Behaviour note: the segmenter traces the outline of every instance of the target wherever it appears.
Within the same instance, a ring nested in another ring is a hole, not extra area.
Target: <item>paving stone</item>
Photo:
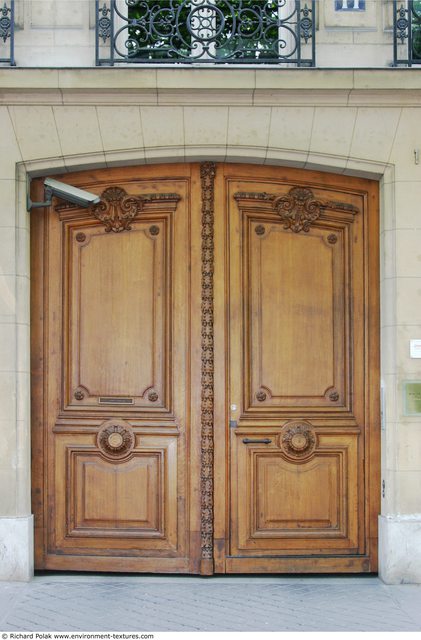
[[[197,577],[120,576],[73,574],[45,574],[24,585],[6,583],[0,584],[0,631],[297,631],[421,631],[421,585],[384,585],[378,578],[298,577],[222,577],[201,579]]]

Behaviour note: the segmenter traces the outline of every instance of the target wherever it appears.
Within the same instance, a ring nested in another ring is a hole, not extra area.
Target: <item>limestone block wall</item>
[[[18,66],[29,67],[89,67],[95,65],[95,0],[15,0],[16,14],[15,55]],[[317,66],[324,67],[389,67],[393,59],[392,36],[392,0],[365,0],[364,11],[336,11],[334,0],[319,0],[316,4],[317,48],[316,54]],[[120,0],[123,13],[125,9],[124,0]]]
[[[317,65],[323,67],[373,67],[390,66],[393,61],[392,35],[393,17],[393,11],[392,2],[385,0],[366,0],[364,11],[335,11],[335,2],[324,0],[318,3],[317,60]]]
[[[28,579],[32,573],[32,522],[30,500],[30,445],[28,426],[29,414],[29,269],[28,259],[29,247],[28,217],[17,203],[18,186],[16,175],[16,166],[22,159],[7,107],[0,106],[0,127],[4,128],[0,141],[0,338],[0,564],[0,574],[3,579]]]
[[[95,10],[95,3],[90,0],[15,0],[16,21],[15,44],[15,57],[18,66],[32,67],[91,66],[95,65],[95,44],[94,40]]]
[[[32,528],[30,499],[29,330],[29,216],[25,204],[27,176],[52,175],[80,169],[208,159],[294,166],[373,178],[381,182],[381,334],[382,381],[384,389],[384,421],[382,433],[382,479],[384,483],[380,524],[380,572],[386,582],[421,582],[421,418],[404,416],[401,384],[406,380],[421,380],[421,361],[409,358],[409,338],[421,338],[421,167],[414,152],[421,147],[421,78],[410,71],[294,71],[237,70],[149,69],[137,74],[125,69],[37,70],[0,70],[0,315],[0,579],[29,579],[32,571]]]

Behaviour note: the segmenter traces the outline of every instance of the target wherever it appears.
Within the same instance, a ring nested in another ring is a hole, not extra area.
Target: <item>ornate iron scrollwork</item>
[[[112,10],[104,3],[102,7],[97,10],[97,37],[102,39],[104,44],[111,36],[112,24],[110,16]]]
[[[303,45],[315,40],[315,0],[290,3],[285,0],[261,0],[251,3],[247,0],[162,0],[158,2],[150,0],[125,0],[118,3],[111,0],[96,0],[96,65],[112,65],[117,62],[152,63],[162,62],[167,63],[187,62],[216,63],[231,62],[235,63],[296,64],[300,66],[315,66],[315,49],[313,44],[307,57]],[[108,58],[101,55],[105,44]]]
[[[393,28],[394,44],[393,42],[394,56],[394,66],[400,65],[405,65],[410,67],[415,64],[421,64],[421,9],[418,2],[411,0],[405,0],[399,3],[399,7],[397,0],[393,0],[393,18],[394,16]]]
[[[408,9],[403,4],[397,9],[396,16],[396,30],[395,32],[396,38],[400,40],[401,44],[404,44],[408,37],[409,24],[408,15]]]
[[[0,7],[0,38],[2,38],[3,42],[6,42],[9,37],[10,39],[11,32],[11,28],[12,22],[9,14],[11,13],[11,8],[6,6],[6,1],[3,6],[4,7]]]
[[[0,38],[5,45],[9,41],[9,57],[0,57],[0,63],[7,63],[14,67],[14,27],[15,29],[14,20],[14,0],[10,0],[9,6],[6,0],[1,7],[0,5]]]

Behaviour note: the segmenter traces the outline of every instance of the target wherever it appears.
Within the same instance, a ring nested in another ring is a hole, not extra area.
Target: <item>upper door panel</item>
[[[355,312],[361,304],[362,282],[363,246],[360,238],[362,199],[337,193],[280,185],[236,183],[230,185],[233,221],[237,218],[241,235],[241,262],[236,261],[232,252],[231,274],[243,293],[241,315],[243,319],[242,380],[243,417],[278,415],[285,412],[297,412],[301,415],[322,412],[355,415],[354,399],[359,397],[355,386],[362,378],[353,376],[353,370],[364,363],[353,360],[354,346],[362,341],[361,324],[352,322],[351,309]]]
[[[59,207],[59,218],[63,225],[64,259],[63,289],[64,299],[64,369],[63,410],[107,412],[113,409],[127,413],[151,412],[155,414],[172,413],[172,337],[174,329],[174,268],[173,259],[174,235],[176,228],[174,219],[179,201],[183,197],[183,209],[187,194],[173,193],[139,194],[139,187],[132,184],[125,187],[110,187],[103,192],[103,201],[109,198],[109,209],[122,212],[131,204],[136,217],[123,220],[116,213],[106,221],[100,210],[96,215]]]

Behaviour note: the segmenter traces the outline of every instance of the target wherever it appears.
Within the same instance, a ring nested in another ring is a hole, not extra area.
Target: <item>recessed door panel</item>
[[[157,394],[161,405],[166,396],[165,374],[169,369],[165,340],[168,332],[168,301],[171,291],[165,270],[165,223],[159,225],[134,223],[130,233],[111,234],[97,226],[85,230],[82,242],[80,227],[74,226],[69,235],[69,261],[71,265],[69,276],[69,340],[72,347],[69,353],[69,368],[71,384],[69,401],[73,404],[77,404],[80,391],[85,397],[81,399],[96,404],[102,398],[128,398],[132,403],[154,406],[148,396],[152,393]],[[156,236],[150,233],[150,227],[161,230]],[[133,350],[133,343],[139,346],[139,352]]]
[[[238,488],[238,533],[238,546],[233,544],[231,551],[232,555],[262,552],[271,553],[281,548],[283,554],[314,551],[321,554],[355,552],[358,548],[358,528],[353,515],[358,509],[358,434],[320,433],[314,434],[315,441],[306,455],[294,457],[283,437],[273,431],[263,439],[260,432],[247,436],[237,435],[235,455],[238,461],[236,484]],[[258,442],[264,439],[266,443]]]
[[[55,549],[71,549],[72,554],[99,553],[105,544],[116,556],[122,549],[143,550],[165,550],[177,554],[177,436],[137,436],[127,455],[116,455],[92,434],[63,435],[56,437],[56,515],[52,523],[56,531]],[[67,480],[66,485],[62,481],[63,474]]]
[[[347,378],[347,361],[343,356],[347,340],[345,316],[343,244],[330,229],[314,228],[300,235],[285,229],[281,221],[271,221],[265,225],[247,217],[244,221],[249,242],[244,258],[245,272],[244,287],[250,294],[245,330],[248,343],[246,358],[248,369],[246,377],[250,382],[248,409],[267,407],[283,407],[295,404],[310,406],[330,406],[332,394],[338,394],[343,401],[345,397],[344,382]]]
[[[65,342],[69,347],[64,354],[65,388],[65,409],[85,410],[89,408],[106,412],[112,407],[118,406],[123,410],[171,411],[171,351],[168,347],[174,320],[171,304],[174,283],[171,247],[174,241],[174,213],[177,202],[175,198],[168,212],[159,212],[159,217],[150,210],[149,215],[132,222],[130,230],[119,233],[108,232],[103,224],[94,224],[88,219],[63,221],[63,232],[65,239],[63,290],[65,315],[64,328]]]

